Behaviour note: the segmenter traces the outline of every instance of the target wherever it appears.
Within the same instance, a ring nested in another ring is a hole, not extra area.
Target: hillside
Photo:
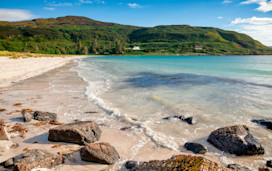
[[[179,54],[190,53],[219,54],[272,54],[272,50],[259,42],[246,35],[231,31],[227,31],[215,28],[207,27],[193,27],[186,25],[160,26],[149,28],[124,25],[96,21],[85,17],[68,16],[64,17],[45,19],[37,19],[29,21],[15,22],[0,22],[0,50],[16,51],[20,52],[27,51],[38,53],[61,54],[89,54],[109,52],[118,54],[124,52],[128,54],[147,53],[181,53]],[[132,51],[127,48],[138,44],[142,50],[140,51]],[[196,50],[194,46],[201,46],[203,50]]]

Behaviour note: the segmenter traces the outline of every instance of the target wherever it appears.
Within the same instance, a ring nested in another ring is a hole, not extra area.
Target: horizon
[[[164,25],[188,25],[196,27],[211,27],[234,31],[246,34],[259,41],[266,46],[272,46],[272,4],[271,0],[222,0],[218,1],[214,0],[210,0],[203,2],[200,0],[195,0],[188,2],[184,0],[157,1],[153,0],[146,1],[140,0],[135,1],[131,0],[113,0],[59,0],[53,1],[45,0],[40,2],[32,0],[23,3],[21,0],[16,0],[12,1],[4,1],[0,2],[0,21],[10,21],[8,22],[31,20],[41,18],[55,18],[67,16],[80,16],[89,18],[98,21],[143,27],[152,27]]]

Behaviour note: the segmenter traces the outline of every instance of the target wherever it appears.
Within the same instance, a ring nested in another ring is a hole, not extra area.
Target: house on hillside
[[[195,50],[202,50],[204,48],[201,46],[195,46]]]
[[[132,47],[132,50],[140,50],[140,47],[139,46],[136,46]]]

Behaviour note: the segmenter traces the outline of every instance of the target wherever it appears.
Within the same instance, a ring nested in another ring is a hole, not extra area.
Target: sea
[[[115,118],[119,122],[124,122],[138,128],[143,129],[144,134],[157,144],[163,147],[178,151],[186,151],[181,146],[187,142],[197,142],[206,145],[211,153],[218,156],[225,162],[234,162],[233,156],[220,151],[207,142],[208,135],[216,129],[222,127],[236,125],[247,125],[254,137],[260,140],[266,151],[265,155],[252,158],[248,166],[255,166],[253,162],[260,163],[272,157],[272,132],[250,121],[254,119],[259,119],[272,118],[272,56],[106,56],[104,57],[93,57],[77,60],[78,64],[74,69],[82,79],[88,83],[85,93],[86,97],[97,105],[102,109],[110,116]],[[193,126],[176,118],[170,119],[162,119],[172,116],[193,117],[197,122]],[[237,159],[247,163],[249,157],[237,157]]]

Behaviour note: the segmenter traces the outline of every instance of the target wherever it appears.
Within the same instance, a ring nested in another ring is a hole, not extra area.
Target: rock
[[[199,156],[183,155],[177,155],[179,156],[174,156],[170,159],[166,160],[156,160],[142,163],[131,169],[132,171],[136,171],[163,170],[188,170],[207,171],[227,171],[228,169],[223,167],[219,164]]]
[[[24,119],[25,122],[29,122],[33,119],[40,121],[45,121],[56,120],[57,118],[57,114],[48,112],[36,111],[35,112],[30,109],[23,109],[22,112]]]
[[[272,119],[264,119],[260,120],[252,120],[252,122],[256,123],[265,127],[268,129],[272,130]]]
[[[53,155],[55,154],[48,153],[42,150],[34,149],[35,150],[31,150],[23,154],[21,159],[17,160],[14,165],[14,170],[23,171],[30,171],[34,168],[47,168],[49,169],[56,166],[64,163],[64,158],[58,155]]]
[[[0,164],[2,165],[6,168],[13,167],[14,163],[14,159],[12,158],[11,158],[6,161]]]
[[[83,148],[80,150],[82,160],[86,161],[99,163],[106,164],[113,164],[117,162],[119,158],[120,158],[118,153],[117,152],[114,147],[113,147],[108,143],[103,142],[101,143],[96,143],[87,145]]]
[[[34,112],[30,109],[23,109],[22,112],[23,117],[25,122],[30,122],[33,118],[34,120]]]
[[[196,119],[192,117],[189,117],[182,120],[188,123],[188,124],[193,125],[197,123],[197,120]]]
[[[272,168],[272,160],[268,161],[267,160],[266,166]]]
[[[230,170],[235,171],[252,171],[250,169],[244,166],[242,166],[238,164],[230,164],[226,167]]]
[[[204,145],[197,143],[191,142],[187,142],[184,146],[186,149],[191,151],[197,154],[205,154],[207,151],[208,150],[207,147],[204,146]]]
[[[272,171],[268,168],[266,167],[262,167],[257,170],[259,171]]]
[[[171,116],[163,118],[165,120],[176,119],[183,120],[184,118],[184,116]]]
[[[264,149],[260,143],[256,138],[254,138],[250,132],[248,127],[244,125],[235,125],[237,126],[232,126],[228,127],[220,128],[216,130],[211,133],[208,139],[208,143],[209,142],[219,149],[223,151],[238,155],[238,156],[243,155],[253,155],[264,154]]]
[[[0,140],[8,140],[8,137],[3,126],[0,126]]]
[[[127,161],[125,164],[126,169],[130,169],[129,170],[135,167],[140,163],[136,161]]]
[[[35,111],[34,114],[34,119],[40,121],[45,121],[56,120],[57,118],[57,114],[48,112]]]
[[[54,125],[63,125],[61,123],[56,120],[51,120],[50,119],[49,124]]]
[[[124,131],[131,129],[133,127],[124,127],[119,130]]]
[[[80,121],[82,122],[72,123],[68,124],[59,126],[55,128],[49,130],[49,134],[48,139],[49,141],[62,142],[74,143],[82,145],[90,143],[93,143],[99,139],[101,135],[101,131],[98,125],[93,121]]]

